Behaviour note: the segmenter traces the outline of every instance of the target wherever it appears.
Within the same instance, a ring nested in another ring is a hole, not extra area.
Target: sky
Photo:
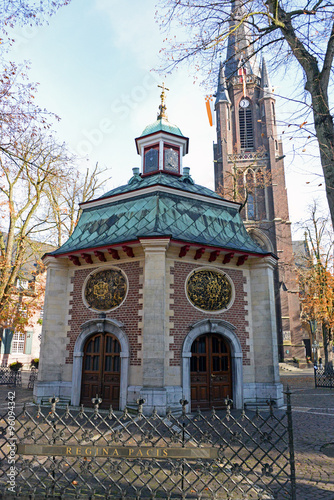
[[[72,0],[70,5],[62,8],[43,27],[31,27],[15,28],[15,43],[8,57],[16,62],[31,61],[30,80],[40,83],[36,101],[42,107],[57,114],[62,120],[54,125],[60,142],[65,141],[76,157],[81,170],[94,167],[97,161],[102,169],[106,169],[103,191],[107,191],[128,181],[132,174],[132,168],[140,166],[140,158],[136,152],[134,139],[140,135],[145,127],[156,120],[161,90],[156,86],[164,82],[169,89],[166,102],[169,121],[177,125],[190,140],[189,153],[183,160],[183,165],[189,168],[195,182],[213,189],[213,143],[215,139],[215,128],[210,126],[207,118],[204,97],[208,91],[195,82],[188,66],[181,66],[174,74],[163,76],[153,70],[160,66],[159,55],[164,36],[155,20],[155,0]],[[294,143],[288,133],[282,136],[284,151],[286,155],[285,165],[290,215],[294,237],[303,238],[296,222],[305,219],[308,207],[314,198],[327,210],[326,199],[319,160],[306,151],[302,157],[293,154]],[[271,81],[277,94],[289,95],[296,83],[279,74],[271,75]],[[276,110],[278,121],[290,121],[291,104],[278,96]],[[281,131],[288,132],[283,126]]]

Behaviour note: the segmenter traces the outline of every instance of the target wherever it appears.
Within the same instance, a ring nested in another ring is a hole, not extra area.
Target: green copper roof
[[[162,172],[156,174],[140,177],[139,175],[135,175],[129,180],[128,184],[120,186],[104,194],[101,198],[104,198],[133,191],[151,186],[158,185],[174,188],[192,193],[211,197],[217,199],[222,200],[222,197],[213,191],[203,186],[195,184],[190,176],[181,176],[181,177]]]
[[[158,174],[138,181],[131,179],[127,191],[124,185],[104,195],[109,196],[138,189],[138,195],[128,199],[122,195],[122,199],[110,199],[110,203],[105,203],[105,197],[99,198],[106,204],[84,209],[79,221],[72,235],[64,245],[53,253],[54,255],[107,246],[135,240],[141,237],[166,236],[179,241],[262,254],[267,253],[256,244],[247,233],[238,210],[239,205],[227,207],[214,202],[220,197],[206,188],[193,184],[189,184],[180,178],[165,174]],[[144,193],[139,189],[143,182],[146,188],[154,176],[160,185],[177,186],[184,191],[165,192],[158,189]],[[207,201],[194,199],[189,194],[190,189],[194,192],[208,197]]]
[[[147,126],[142,133],[140,137],[141,137],[161,131],[168,132],[172,134],[182,136],[183,138],[183,135],[179,128],[175,125],[171,124],[167,119],[163,118],[159,118],[153,123]]]

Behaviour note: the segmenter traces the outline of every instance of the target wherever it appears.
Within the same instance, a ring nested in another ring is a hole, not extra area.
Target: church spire
[[[249,28],[245,22],[241,22],[247,13],[244,4],[241,0],[232,0],[232,4],[230,26],[230,32],[228,40],[227,55],[225,64],[226,72],[225,70],[226,79],[229,80],[231,76],[236,76],[238,73],[238,68],[242,65],[246,70],[246,74],[259,74],[259,69],[256,63],[256,58],[252,50],[252,36]]]
[[[225,73],[223,65],[221,61],[220,64],[217,89],[215,105],[219,102],[226,102],[230,103],[231,102],[229,96],[226,83]]]
[[[268,72],[267,67],[264,56],[262,59],[261,72],[261,96],[259,96],[263,98],[268,97],[272,97],[272,88]]]

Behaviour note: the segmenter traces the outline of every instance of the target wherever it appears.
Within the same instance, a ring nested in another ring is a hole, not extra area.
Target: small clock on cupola
[[[142,166],[141,171],[143,176],[162,172],[177,175],[182,175],[182,159],[184,155],[188,153],[188,147],[189,139],[185,137],[177,126],[170,123],[167,118],[165,100],[167,88],[163,85],[158,87],[162,89],[158,116],[156,121],[146,127],[140,137],[135,139],[138,153],[142,159]]]

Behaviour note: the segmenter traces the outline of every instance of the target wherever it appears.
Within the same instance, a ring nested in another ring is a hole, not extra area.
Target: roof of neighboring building
[[[239,213],[239,205],[224,201],[219,195],[205,187],[196,185],[189,176],[179,177],[160,173],[145,177],[134,175],[127,185],[114,189],[95,201],[82,205],[83,212],[75,229],[69,240],[51,255],[61,255],[93,248],[98,248],[137,240],[144,237],[158,237],[167,236],[178,241],[261,254],[267,254],[248,234]],[[129,192],[129,198],[123,195]]]

